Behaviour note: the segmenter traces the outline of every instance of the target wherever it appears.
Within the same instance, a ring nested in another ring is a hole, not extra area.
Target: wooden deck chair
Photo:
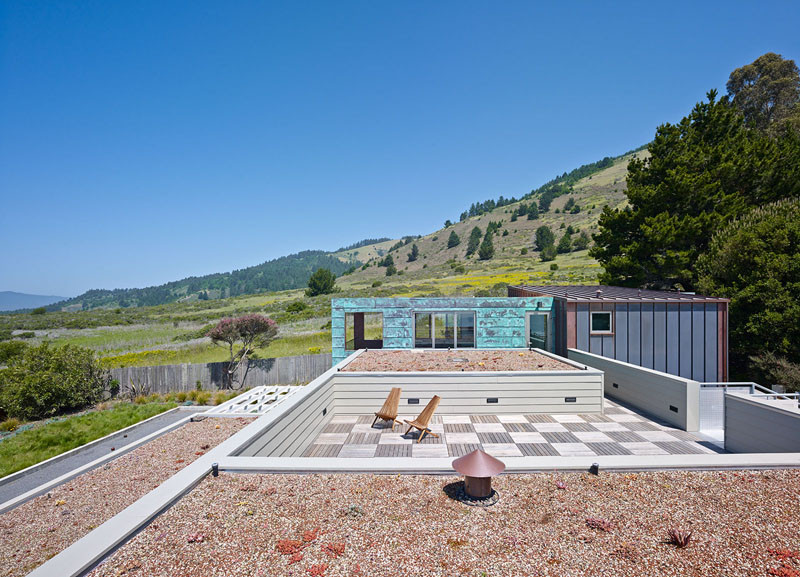
[[[433,415],[440,401],[440,397],[435,394],[427,405],[416,419],[412,421],[405,420],[409,427],[405,434],[408,435],[412,428],[420,429],[420,435],[417,441],[418,444],[427,433],[438,438],[439,436],[431,431],[428,426]]]
[[[392,388],[388,396],[380,410],[374,413],[375,414],[375,418],[372,424],[373,428],[378,419],[391,421],[393,431],[395,423],[402,424],[397,420],[399,403],[401,392],[401,388],[397,387],[398,388]]]

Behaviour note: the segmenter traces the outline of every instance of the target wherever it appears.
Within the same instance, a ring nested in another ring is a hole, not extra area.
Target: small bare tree
[[[243,387],[249,368],[248,360],[257,347],[266,347],[277,336],[278,330],[277,323],[270,318],[260,314],[251,314],[235,318],[227,318],[220,320],[218,324],[206,334],[214,343],[220,346],[227,346],[229,350],[229,360],[223,388],[230,389],[239,389]],[[237,375],[241,366],[245,367],[244,374],[237,384]]]

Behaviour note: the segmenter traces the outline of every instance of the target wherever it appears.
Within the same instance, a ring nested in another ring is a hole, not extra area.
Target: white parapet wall
[[[604,394],[626,403],[687,431],[699,431],[699,398],[700,384],[696,381],[593,354],[575,349],[568,349],[568,358],[604,372]]]
[[[787,453],[800,452],[800,411],[798,411],[796,402],[778,402],[743,393],[729,392],[725,395],[725,449],[737,453]]]

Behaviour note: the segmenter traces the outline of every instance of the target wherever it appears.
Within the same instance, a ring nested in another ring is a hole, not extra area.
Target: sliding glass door
[[[460,348],[475,348],[475,314],[471,312],[466,313],[444,312],[434,312],[430,313],[414,313],[414,348],[433,348],[437,349]]]

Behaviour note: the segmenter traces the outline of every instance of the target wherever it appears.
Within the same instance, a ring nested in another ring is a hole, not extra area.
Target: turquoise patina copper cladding
[[[551,313],[553,303],[552,297],[422,297],[418,298],[351,298],[331,299],[332,356],[334,365],[353,353],[345,348],[345,321],[347,313],[383,313],[383,349],[409,349],[414,347],[414,314],[425,312],[474,312],[476,321],[475,332],[475,346],[479,349],[508,348],[528,348],[526,317],[530,313]],[[548,318],[551,328],[553,320],[550,314]]]

